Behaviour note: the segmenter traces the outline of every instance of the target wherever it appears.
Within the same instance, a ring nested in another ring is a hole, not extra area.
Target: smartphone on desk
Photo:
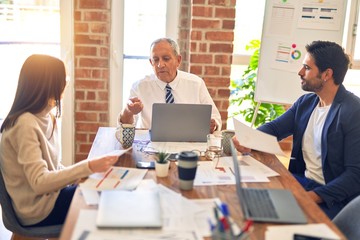
[[[155,162],[153,161],[139,161],[136,163],[136,167],[142,169],[154,169],[155,167]]]

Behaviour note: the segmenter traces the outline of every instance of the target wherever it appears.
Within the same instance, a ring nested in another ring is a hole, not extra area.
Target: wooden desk
[[[306,197],[305,192],[302,187],[292,176],[288,171],[274,155],[257,152],[254,152],[253,157],[271,168],[280,174],[280,176],[270,178],[271,181],[267,183],[242,183],[247,187],[288,189],[291,190],[305,213],[309,223],[325,223],[340,236],[344,239],[346,239],[331,221],[313,201]],[[157,178],[154,170],[149,170],[145,178],[154,180],[155,182],[160,183],[190,199],[207,198],[213,198],[217,197],[228,204],[232,217],[238,225],[242,225],[243,221],[239,202],[236,194],[235,185],[209,186],[196,186],[193,190],[187,191],[179,190],[179,184],[176,164],[172,161],[170,169],[169,176],[165,178]],[[115,128],[99,128],[91,150],[88,156],[97,156],[116,149],[120,149],[120,145],[115,138]],[[76,223],[80,209],[95,209],[96,207],[86,205],[78,188],[71,203],[69,212],[60,237],[61,240],[66,240],[70,239]],[[135,167],[136,161],[141,160],[150,160],[154,156],[146,156],[134,145],[133,149],[120,157],[117,165],[127,167]],[[258,223],[254,223],[254,230],[251,234],[250,239],[264,239],[264,234],[267,226],[277,224]]]

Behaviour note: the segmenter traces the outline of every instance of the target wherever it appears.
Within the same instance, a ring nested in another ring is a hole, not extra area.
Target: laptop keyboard
[[[243,194],[246,199],[246,201],[250,217],[255,217],[274,218],[278,218],[274,205],[271,199],[268,191],[263,189],[243,189]]]

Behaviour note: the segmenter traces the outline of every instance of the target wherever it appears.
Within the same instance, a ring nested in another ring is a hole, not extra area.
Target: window
[[[68,77],[72,78],[72,62],[73,57],[72,52],[72,37],[73,0],[48,0],[44,1],[30,0],[15,1],[7,0],[2,0],[0,3],[0,32],[5,34],[0,34],[0,63],[2,67],[2,79],[0,82],[0,100],[1,104],[0,113],[0,119],[5,118],[11,107],[16,89],[21,66],[27,57],[35,53],[45,54],[60,58],[64,60],[67,70]],[[62,150],[63,164],[66,165],[73,163],[73,103],[73,86],[71,83],[65,92],[63,113],[61,122]]]
[[[136,81],[153,72],[149,60],[150,43],[154,40],[161,37],[169,37],[177,40],[178,13],[179,11],[180,1],[166,0],[127,0],[123,1],[112,1],[112,21],[117,24],[112,24],[112,52],[110,82],[110,121],[112,125],[116,124],[117,115],[126,103],[130,92],[131,85]],[[123,18],[118,16],[124,16]]]
[[[39,1],[31,0],[26,1],[1,1],[5,3],[0,3],[0,32],[5,33],[0,35],[0,65],[3,66],[2,71],[2,78],[0,90],[0,101],[3,105],[0,109],[0,118],[5,118],[11,107],[16,89],[21,66],[27,57],[35,53],[41,53],[60,57],[60,19],[59,2],[56,0],[50,1],[46,1],[42,4],[36,3]]]

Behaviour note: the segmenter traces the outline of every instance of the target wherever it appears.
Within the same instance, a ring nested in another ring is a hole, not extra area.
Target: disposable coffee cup
[[[179,185],[180,183],[179,188],[182,190],[190,190],[193,188],[193,184],[195,177],[197,168],[198,160],[198,155],[193,151],[184,151],[179,153],[178,158],[178,165]]]

